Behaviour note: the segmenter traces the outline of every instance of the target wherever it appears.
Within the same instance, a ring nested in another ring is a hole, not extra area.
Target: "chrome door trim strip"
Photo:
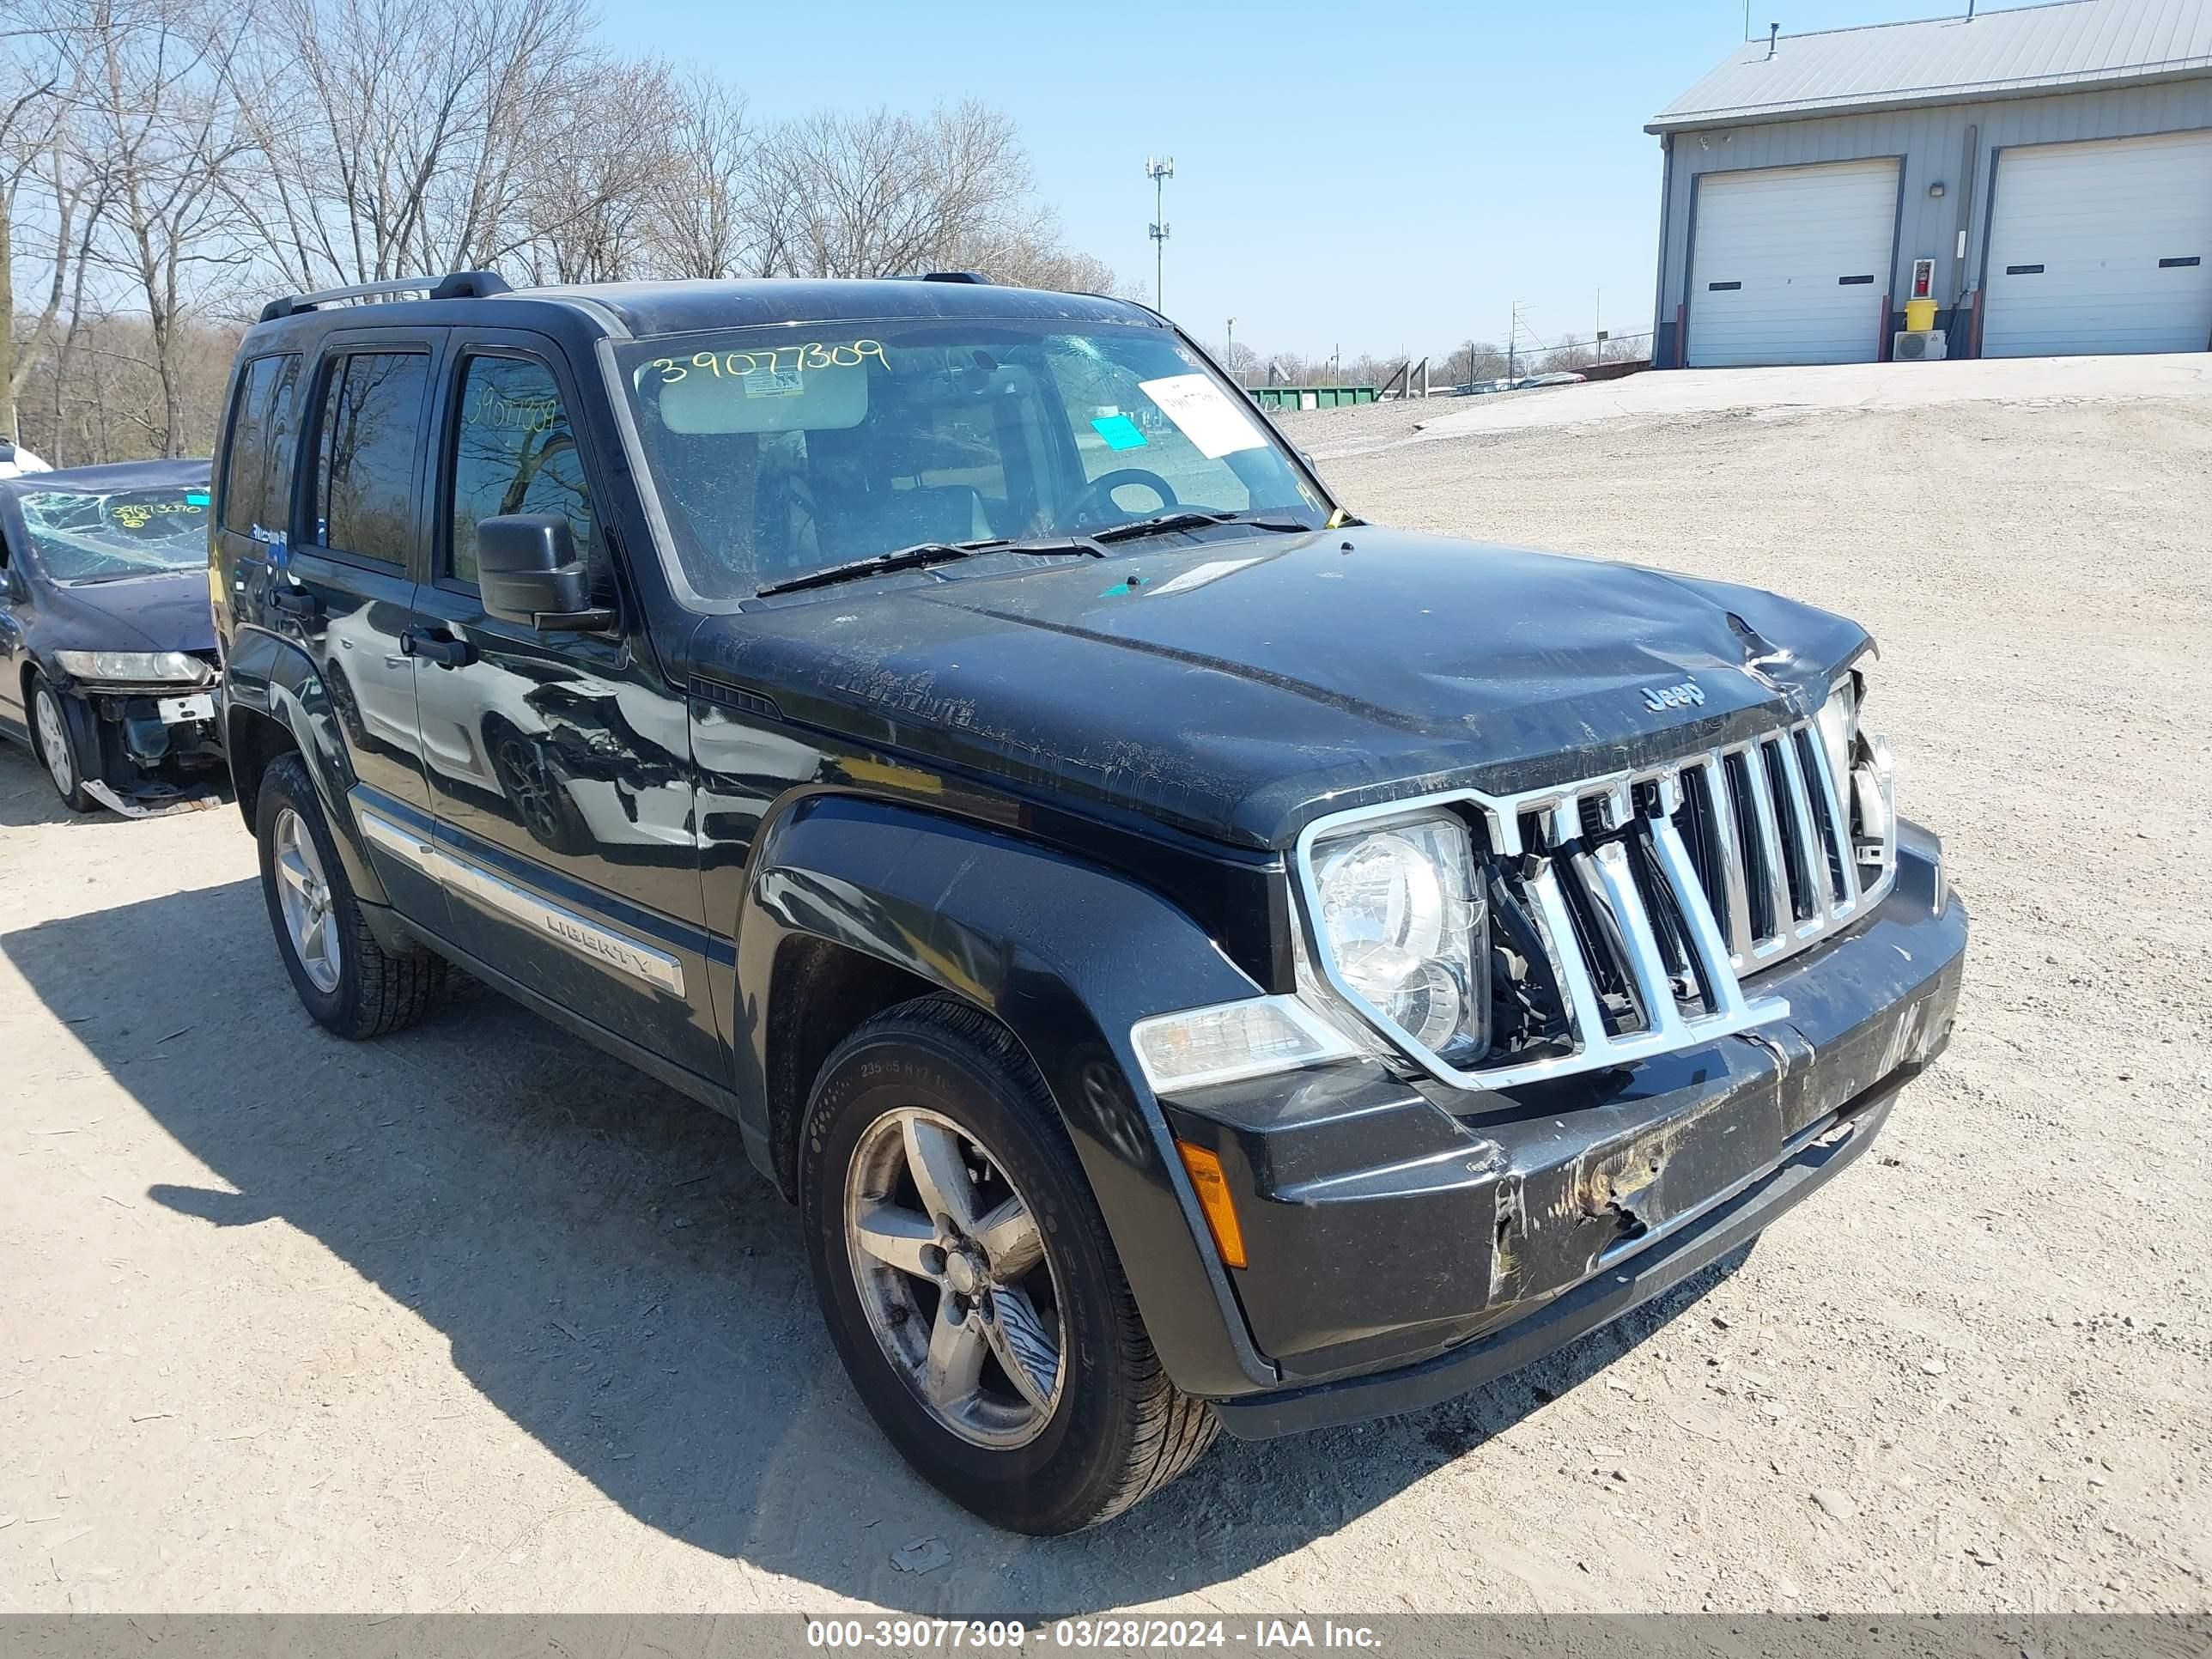
[[[464,893],[509,919],[521,922],[599,964],[682,998],[685,988],[680,959],[526,890],[356,802],[356,815],[366,839],[430,877],[450,892]]]

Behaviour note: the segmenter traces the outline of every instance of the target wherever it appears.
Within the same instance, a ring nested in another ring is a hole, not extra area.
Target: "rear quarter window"
[[[239,534],[281,532],[289,528],[290,492],[297,428],[297,383],[301,359],[296,353],[265,356],[249,362],[240,377],[231,414],[222,479],[222,526]]]

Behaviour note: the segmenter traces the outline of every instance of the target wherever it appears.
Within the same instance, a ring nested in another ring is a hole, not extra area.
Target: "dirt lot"
[[[0,1609],[825,1609],[853,1602],[1041,1616],[1161,1601],[1222,1610],[2206,1607],[2212,1605],[2212,1310],[2207,1294],[2212,1107],[2212,397],[2047,396],[2030,392],[1929,407],[1751,407],[1628,414],[1403,444],[1417,411],[1389,407],[1297,422],[1350,500],[1376,518],[1753,580],[1833,604],[1869,621],[1885,647],[1872,714],[1895,744],[1906,811],[1944,831],[1978,927],[1958,1042],[1868,1160],[1778,1226],[1747,1258],[1532,1371],[1419,1417],[1257,1448],[1225,1443],[1180,1486],[1100,1534],[1044,1544],[986,1532],[909,1476],[864,1417],[818,1327],[789,1215],[744,1162],[733,1129],[485,993],[462,998],[423,1029],[370,1048],[327,1039],[299,1011],[269,941],[249,840],[229,811],[153,823],[68,819],[20,750],[0,762]],[[915,1576],[893,1554],[933,1537],[950,1563]]]

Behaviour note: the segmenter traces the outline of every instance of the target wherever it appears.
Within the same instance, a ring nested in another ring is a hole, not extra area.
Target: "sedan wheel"
[[[882,1351],[940,1425],[969,1443],[999,1449],[1024,1446],[1043,1431],[1060,1396],[1066,1340],[1059,1296],[1031,1206],[987,1147],[945,1116],[912,1107],[887,1113],[864,1132],[848,1169],[844,1207],[849,1252],[863,1308]]]
[[[98,805],[84,790],[78,769],[76,751],[60,696],[41,677],[33,680],[33,722],[38,752],[63,803],[75,811],[89,812]]]

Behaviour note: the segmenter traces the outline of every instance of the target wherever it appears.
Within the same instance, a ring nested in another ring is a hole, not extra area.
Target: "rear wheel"
[[[33,726],[36,747],[47,774],[64,805],[74,811],[88,813],[97,810],[100,804],[85,791],[83,771],[63,695],[40,674],[33,678]]]
[[[888,1438],[922,1475],[963,1506],[998,1525],[1032,1534],[1067,1533],[1108,1520],[1188,1468],[1212,1443],[1216,1422],[1205,1405],[1176,1391],[1153,1352],[1092,1195],[1036,1068],[1000,1025],[950,998],[908,1003],[862,1025],[829,1059],[815,1087],[802,1145],[801,1216],[819,1300],[848,1375]]]
[[[447,975],[447,963],[428,951],[399,955],[386,951],[368,927],[345,872],[303,760],[295,752],[272,760],[263,778],[257,801],[257,828],[264,896],[280,951],[301,1000],[316,1020],[339,1036],[353,1039],[379,1036],[416,1022],[433,1005]]]

